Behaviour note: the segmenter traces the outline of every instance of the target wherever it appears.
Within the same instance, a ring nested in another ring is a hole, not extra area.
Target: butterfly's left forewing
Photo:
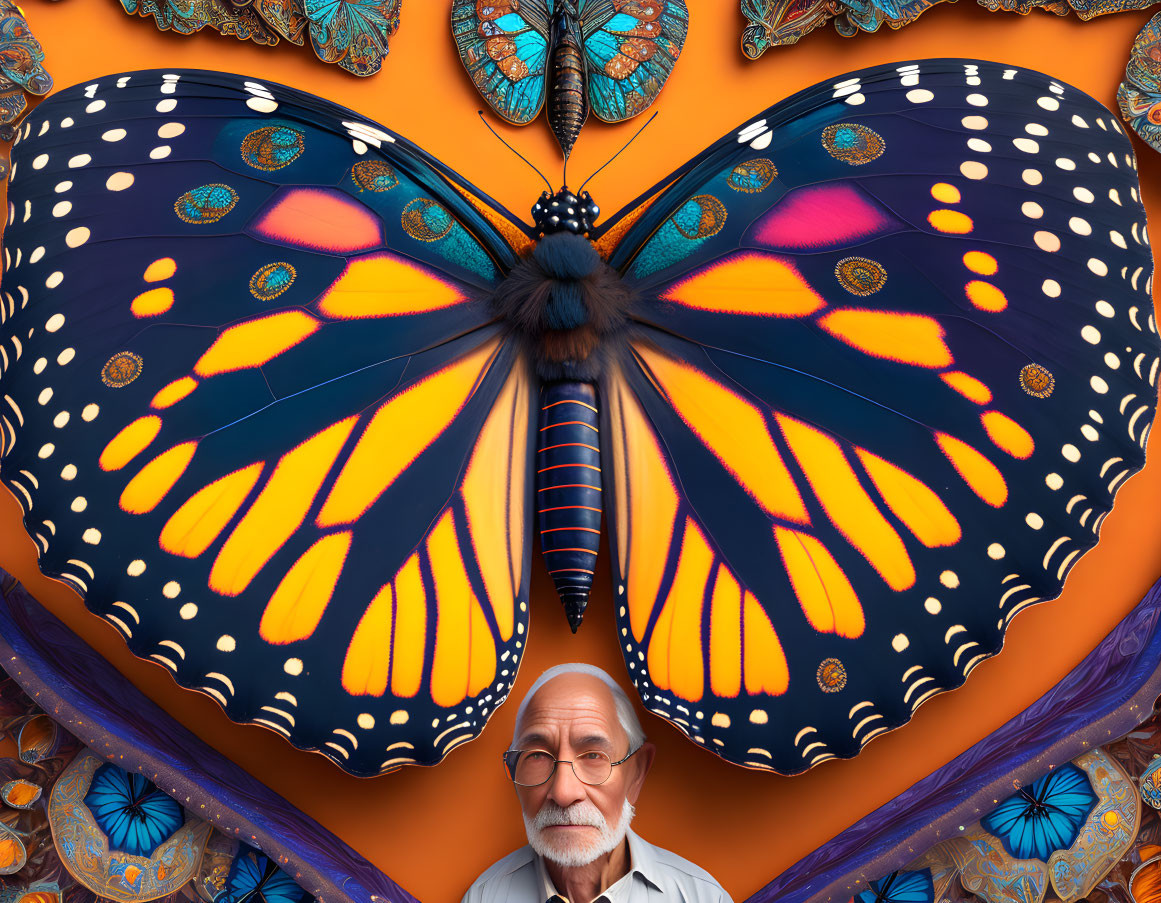
[[[168,668],[179,682],[210,695],[236,720],[259,723],[361,775],[410,762],[430,764],[478,732],[512,685],[526,625],[529,448],[534,385],[524,357],[496,327],[486,297],[515,255],[498,228],[520,239],[520,227],[408,142],[320,99],[226,74],[133,72],[67,90],[43,104],[21,130],[10,190],[0,344],[4,482],[21,503],[45,572],[65,580],[143,656]]]
[[[1114,117],[1093,100],[1038,73],[986,63],[937,60],[854,73],[779,104],[693,161],[632,220],[606,227],[626,234],[611,255],[637,294],[629,340],[605,381],[609,521],[626,661],[646,705],[731,762],[793,774],[829,758],[854,755],[871,738],[906,721],[924,700],[959,683],[998,647],[1015,612],[1058,593],[1069,570],[1093,543],[1116,490],[1141,466],[1155,405],[1159,352],[1150,296],[1152,266],[1131,149]]]
[[[491,0],[453,0],[451,18],[453,35],[463,64],[474,84],[499,116],[511,123],[521,126],[532,121],[544,105],[550,17],[545,0],[524,0],[520,2],[495,2]]]

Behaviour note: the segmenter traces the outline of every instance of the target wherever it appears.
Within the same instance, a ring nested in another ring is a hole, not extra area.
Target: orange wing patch
[[[701,529],[687,516],[675,575],[654,627],[646,655],[650,679],[655,686],[693,703],[705,697],[707,672],[713,695],[737,697],[744,686],[746,693],[780,695],[789,687],[789,673],[784,651],[771,622],[756,598],[747,590],[742,589],[732,571],[723,563],[717,563]],[[708,593],[710,628],[708,657],[702,641],[702,628]]]
[[[324,481],[358,419],[352,416],[323,430],[281,457],[260,493],[219,551],[210,572],[209,587],[222,595],[235,596],[243,592],[257,574],[301,526]]]
[[[767,615],[751,592],[741,588],[732,572],[722,564],[717,570],[711,595],[709,673],[711,690],[716,697],[738,697],[743,687],[748,694],[782,695],[790,684],[788,666],[782,646]]]
[[[992,410],[981,415],[981,421],[989,437],[996,446],[1012,456],[1021,459],[1028,459],[1034,451],[1035,443],[1030,433],[1014,420],[1001,412]]]
[[[449,307],[465,300],[462,294],[453,286],[425,268],[392,254],[382,253],[358,258],[349,262],[344,271],[325,293],[318,305],[318,310],[326,316],[341,319],[377,318],[422,313]]]
[[[892,589],[899,591],[910,588],[915,583],[915,570],[901,538],[865,491],[838,443],[820,431],[786,415],[777,414],[776,418],[796,458],[819,501],[835,526],[868,561]]]
[[[222,477],[193,494],[168,520],[160,533],[160,547],[171,554],[189,558],[196,558],[212,545],[235,515],[259,479],[264,462],[256,463]]]
[[[389,690],[399,698],[412,698],[420,691],[426,665],[430,665],[430,691],[434,702],[446,709],[484,691],[497,678],[497,643],[510,641],[516,633],[516,603],[523,590],[528,529],[526,492],[532,384],[526,366],[519,361],[500,391],[473,449],[458,496],[465,516],[458,514],[457,497],[445,508],[432,529],[390,583],[384,584],[367,607],[349,643],[342,671],[343,688],[351,694],[381,696]],[[484,593],[478,593],[468,573],[468,555],[479,567]],[[421,568],[426,560],[435,593],[425,588]]]
[[[261,366],[303,341],[320,327],[320,322],[302,311],[291,310],[249,320],[224,330],[194,366],[194,372],[203,377]]]
[[[935,437],[937,444],[961,477],[979,498],[993,507],[999,507],[1006,503],[1008,495],[1007,485],[1000,470],[980,452],[966,443],[944,433],[936,432]]]
[[[700,526],[688,515],[678,525],[678,493],[654,433],[638,403],[621,377],[612,379],[606,400],[611,422],[610,438],[616,485],[615,505],[617,556],[632,636],[642,643],[657,606],[661,605],[644,651],[653,685],[693,702],[705,697],[707,681],[714,695],[737,696],[743,689],[750,694],[786,692],[789,670],[779,639],[765,611],[750,591],[741,586],[731,570],[711,548]],[[674,575],[663,600],[659,598],[677,527],[682,526],[682,538]],[[710,630],[707,649],[702,629],[708,603]]]
[[[501,637],[506,641],[511,638],[514,627],[513,601],[519,591],[524,571],[524,531],[527,478],[524,469],[532,399],[528,376],[518,369],[507,381],[481,433],[467,471],[462,489],[472,543]]]
[[[668,690],[687,700],[699,700],[704,694],[704,654],[701,635],[703,607],[714,556],[702,533],[690,518],[686,518],[680,555],[673,580],[649,642],[647,660],[651,679],[658,688]]]
[[[190,440],[172,448],[152,460],[137,473],[122,492],[119,502],[120,507],[128,513],[143,514],[152,511],[173,487],[182,475],[192,459],[198,443]]]
[[[678,501],[675,487],[656,440],[637,402],[628,391],[622,379],[617,379],[607,401],[614,426],[611,432],[612,452],[617,487],[615,516],[617,521],[618,560],[621,570],[620,579],[626,586],[631,629],[636,640],[640,642],[644,636],[660,586],[676,521]]]
[[[991,391],[986,384],[972,376],[961,371],[949,371],[941,374],[941,379],[951,388],[969,400],[981,405],[990,403],[993,397]]]
[[[495,354],[497,343],[491,342],[410,387],[381,406],[364,429],[338,476],[317,518],[317,525],[324,528],[353,522],[363,515],[397,478],[447,427],[463,408]]]
[[[775,538],[794,591],[807,620],[816,631],[823,633],[833,633],[846,638],[856,638],[862,635],[865,625],[864,613],[857,596],[846,575],[823,544],[808,534],[776,526],[774,530]]]
[[[450,707],[486,689],[496,674],[496,650],[478,598],[471,589],[449,509],[432,530],[427,542],[427,549],[435,587],[436,615],[436,633],[430,686],[433,702],[444,707]]]
[[[106,446],[99,457],[98,464],[103,471],[115,471],[124,467],[149,446],[161,430],[162,423],[161,418],[154,415],[148,415],[135,420],[119,431]]]
[[[315,631],[332,596],[351,544],[352,534],[348,531],[326,536],[315,542],[290,568],[269,600],[260,621],[259,632],[263,639],[273,644],[285,644],[309,638]]]
[[[672,286],[662,297],[668,300],[691,308],[722,313],[780,317],[797,317],[809,315],[824,307],[826,302],[810,286],[790,261],[768,254],[748,252],[732,257],[704,269]]]
[[[819,320],[820,325],[829,333],[847,344],[873,356],[927,368],[942,368],[952,365],[953,357],[944,340],[945,332],[935,319],[922,315],[863,309],[844,309],[832,312]]]
[[[645,345],[635,343],[634,348],[648,366],[654,377],[682,419],[739,483],[769,515],[804,524],[809,523],[809,516],[793,479],[772,439],[761,411],[743,398],[694,368],[659,353]]]
[[[856,453],[879,493],[888,507],[924,545],[930,548],[955,545],[962,536],[961,528],[954,516],[935,492],[920,480],[893,464],[861,448],[856,448]]]

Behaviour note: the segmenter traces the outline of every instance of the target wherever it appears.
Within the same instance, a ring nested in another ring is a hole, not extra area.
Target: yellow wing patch
[[[703,270],[671,287],[663,296],[667,300],[695,309],[722,313],[780,317],[798,317],[810,315],[825,306],[825,301],[811,287],[791,263],[769,254],[746,253],[731,258]]]
[[[204,377],[260,366],[279,356],[304,340],[320,327],[319,321],[302,311],[291,310],[249,320],[224,330],[194,366],[194,372]]]
[[[952,365],[953,357],[944,340],[944,330],[935,319],[922,315],[874,310],[845,309],[832,312],[818,320],[821,326],[841,341],[870,355],[924,368],[942,368]]]
[[[260,621],[259,632],[263,639],[273,644],[285,644],[309,638],[315,631],[332,596],[351,544],[352,534],[348,531],[329,535],[317,540],[290,568],[269,600]]]
[[[861,448],[856,448],[856,453],[879,493],[888,507],[924,545],[930,548],[955,545],[962,536],[960,525],[954,516],[935,492],[920,480],[893,464]]]
[[[450,284],[436,277],[434,273],[393,254],[375,254],[351,260],[344,271],[324,294],[318,306],[319,311],[327,316],[340,319],[375,318],[422,313],[448,307],[465,301],[463,295]]]
[[[642,640],[658,593],[677,516],[678,499],[675,487],[654,436],[635,398],[630,394],[622,379],[616,379],[608,401],[613,427],[610,438],[617,484],[616,505],[618,555],[621,571],[620,578],[626,585],[631,629],[636,640]]]
[[[466,474],[462,490],[472,543],[502,640],[510,640],[514,627],[513,601],[519,589],[524,569],[524,531],[527,479],[525,470],[529,415],[532,401],[528,375],[520,368],[508,379],[481,433]]]
[[[866,492],[837,442],[820,431],[786,415],[778,414],[777,419],[784,435],[816,496],[834,525],[869,562],[892,589],[899,591],[910,588],[915,583],[915,570],[902,540]]]
[[[496,343],[492,342],[438,371],[400,393],[381,406],[364,429],[333,485],[317,518],[317,525],[324,528],[353,522],[363,515],[397,478],[447,427],[468,400],[495,353]]]
[[[775,538],[790,580],[804,615],[815,630],[822,633],[834,633],[845,638],[856,638],[862,634],[865,624],[863,609],[846,575],[823,544],[808,534],[776,526],[774,530]]]
[[[754,405],[694,368],[661,354],[642,344],[635,344],[635,348],[682,419],[739,483],[769,515],[804,524],[809,523],[809,517],[795,483],[772,439],[762,412]]]
[[[325,479],[355,425],[357,417],[349,417],[319,432],[283,456],[273,470],[264,487],[218,553],[210,572],[209,587],[222,595],[235,596],[243,592],[265,564],[275,555],[302,524]]]

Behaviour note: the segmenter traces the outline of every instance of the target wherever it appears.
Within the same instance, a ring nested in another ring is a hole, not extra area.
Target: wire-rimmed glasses
[[[543,749],[509,750],[503,754],[504,763],[510,779],[518,786],[529,787],[539,786],[551,780],[558,764],[568,764],[579,781],[590,786],[601,785],[609,779],[613,768],[629,760],[641,747],[637,747],[619,760],[613,761],[604,751],[594,750],[580,752],[571,760],[559,760]]]

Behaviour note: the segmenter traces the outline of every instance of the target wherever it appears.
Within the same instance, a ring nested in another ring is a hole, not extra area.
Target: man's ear
[[[632,764],[634,769],[633,776],[630,781],[626,796],[629,802],[635,805],[643,787],[644,781],[653,763],[656,752],[655,745],[646,741],[633,756],[628,764]]]

